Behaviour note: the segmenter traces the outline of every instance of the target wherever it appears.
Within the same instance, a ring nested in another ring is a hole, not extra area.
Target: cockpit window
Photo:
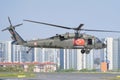
[[[96,42],[98,43],[102,42],[97,38],[96,37]]]
[[[92,45],[92,39],[88,39],[88,45]]]

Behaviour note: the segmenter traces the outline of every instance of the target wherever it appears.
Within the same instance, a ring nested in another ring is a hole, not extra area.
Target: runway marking
[[[115,76],[118,78],[120,78],[120,75],[117,75],[119,76]]]

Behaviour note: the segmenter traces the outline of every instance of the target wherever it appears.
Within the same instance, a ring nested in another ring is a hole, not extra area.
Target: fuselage
[[[105,47],[101,41],[97,38],[93,36],[85,34],[78,34],[78,36],[79,37],[75,38],[75,34],[69,33],[65,33],[67,34],[58,35],[48,38],[44,39],[32,40],[28,41],[25,43],[23,44],[26,46],[33,47],[48,48],[60,48],[75,49],[91,49],[95,48],[96,49],[100,49]]]

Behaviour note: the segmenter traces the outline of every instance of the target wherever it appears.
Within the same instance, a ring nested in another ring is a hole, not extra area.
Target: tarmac
[[[57,73],[35,73],[36,77],[30,78],[1,78],[0,80],[111,80],[113,78],[119,78],[118,80],[120,80],[120,75],[120,73],[70,73],[66,72],[66,73],[59,72]]]

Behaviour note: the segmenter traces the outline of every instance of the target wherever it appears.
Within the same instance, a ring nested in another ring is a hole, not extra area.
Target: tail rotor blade
[[[2,30],[3,31],[8,30],[10,28],[8,27]]]
[[[8,27],[2,30],[3,31],[8,30],[12,28],[13,29],[15,29],[15,27],[20,27],[18,26],[24,25],[22,23],[14,26],[12,26]]]
[[[8,18],[9,22],[12,27],[12,24],[9,16]]]
[[[23,25],[23,23],[19,24],[13,26],[11,22],[10,17],[8,17],[8,20],[10,24],[10,26],[2,30],[3,31],[11,29],[16,29],[14,28],[22,25]]]
[[[20,24],[16,24],[18,25],[13,26],[14,28],[20,26],[24,24],[22,23]]]

